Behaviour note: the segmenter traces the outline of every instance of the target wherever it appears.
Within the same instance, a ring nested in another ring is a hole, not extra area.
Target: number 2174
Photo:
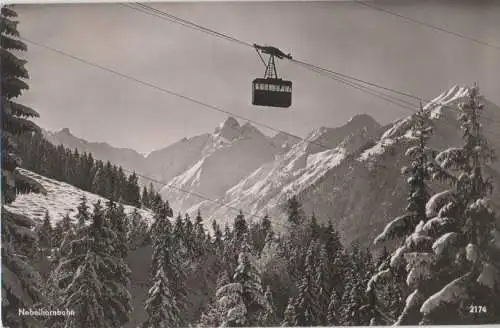
[[[469,308],[469,313],[487,313],[487,307],[483,305],[470,305]]]

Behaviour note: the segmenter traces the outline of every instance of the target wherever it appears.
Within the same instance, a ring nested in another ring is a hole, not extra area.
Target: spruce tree
[[[315,257],[315,252],[318,246],[313,243],[312,242],[307,252],[305,263],[305,270],[302,277],[299,282],[298,286],[298,294],[296,298],[295,308],[297,315],[296,321],[298,326],[317,326],[321,324],[322,317],[325,313],[321,310],[319,296],[320,288],[315,277],[315,267],[317,263],[317,259]]]
[[[259,319],[259,322],[261,326],[270,327],[276,326],[277,322],[276,307],[275,309],[274,302],[272,292],[270,286],[267,286],[265,292],[264,296],[269,306],[264,310]]]
[[[155,214],[155,220],[151,228],[153,253],[152,260],[151,270],[153,277],[153,285],[158,271],[161,267],[168,282],[169,293],[171,293],[173,298],[172,303],[173,306],[172,311],[176,311],[175,320],[171,323],[180,326],[186,325],[186,308],[187,298],[185,282],[186,278],[184,268],[185,254],[181,253],[179,246],[182,241],[176,234],[172,234],[172,226],[168,218],[169,208],[164,204],[158,208]]]
[[[143,188],[141,199],[141,201],[142,207],[147,208],[151,207],[150,206],[149,194],[147,189],[145,185]]]
[[[16,100],[28,87],[25,81],[29,78],[28,72],[25,67],[26,61],[17,57],[16,53],[20,51],[26,51],[27,47],[19,38],[17,14],[10,6],[2,6],[0,10],[0,25],[1,51],[0,55],[1,69],[2,146],[1,153],[2,162],[1,209],[2,217],[1,222],[2,256],[2,322],[5,326],[18,327],[38,327],[39,321],[33,317],[19,317],[18,310],[22,308],[31,308],[38,302],[44,300],[41,291],[41,279],[38,273],[28,262],[25,256],[35,251],[37,237],[32,228],[34,224],[32,220],[24,216],[15,214],[9,211],[4,205],[14,201],[17,191],[29,191],[44,192],[43,187],[18,173],[15,169],[22,164],[17,154],[15,138],[23,134],[40,131],[38,126],[29,119],[39,116],[37,112],[26,106],[19,104]]]
[[[87,204],[87,200],[84,194],[80,199],[80,203],[77,208],[78,213],[77,213],[76,217],[78,221],[78,224],[80,227],[85,225],[90,219],[89,208]]]
[[[128,250],[126,235],[127,234],[126,227],[126,216],[124,210],[123,204],[117,204],[110,200],[107,204],[106,215],[105,213],[106,219],[109,223],[110,227],[116,235],[115,244],[115,255],[124,258],[126,257]]]
[[[285,309],[283,321],[282,320],[281,326],[287,327],[291,327],[299,325],[298,324],[297,314],[295,306],[296,301],[294,298],[290,298],[287,305],[286,309]]]
[[[222,257],[223,245],[223,235],[219,225],[216,220],[213,220],[212,223],[213,237],[212,244],[215,250],[218,257]]]
[[[332,326],[336,326],[340,325],[341,317],[340,319],[341,313],[341,302],[340,298],[338,294],[335,290],[332,290],[328,306],[327,321],[327,325]]]
[[[221,317],[218,321],[220,322],[220,327],[245,327],[249,326],[247,315],[247,309],[243,299],[243,289],[241,284],[237,283],[229,283],[218,289],[216,295],[218,299],[218,305],[220,308]]]
[[[131,296],[128,290],[130,282],[130,270],[121,257],[117,256],[118,252],[118,247],[116,243],[116,235],[111,229],[99,202],[94,205],[93,221],[91,226],[87,228],[89,234],[84,234],[79,240],[75,240],[72,244],[71,251],[66,261],[62,262],[60,271],[70,280],[68,287],[63,290],[59,307],[63,308],[74,309],[77,315],[64,318],[64,327],[98,327],[115,328],[122,327],[129,319],[132,309]],[[76,274],[71,273],[77,265]]]
[[[429,199],[429,188],[427,183],[432,173],[434,152],[427,146],[432,130],[428,123],[427,113],[421,110],[414,115],[410,139],[411,144],[406,153],[411,162],[410,166],[402,168],[402,173],[408,177],[407,182],[409,191],[408,204],[403,215],[396,218],[387,225],[384,230],[375,240],[375,244],[388,240],[402,240],[401,245],[378,267],[377,272],[371,279],[372,283],[380,286],[389,282],[396,277],[396,281],[406,281],[413,292],[409,295],[404,309],[397,320],[397,324],[418,324],[420,317],[418,309],[424,299],[426,280],[430,279],[429,272],[430,261],[428,259],[431,251],[432,241],[430,237],[418,228],[428,221],[426,210],[426,205]],[[408,264],[409,273],[403,272]],[[418,263],[417,267],[410,267]],[[416,260],[410,260],[409,256]],[[414,279],[419,273],[418,279]]]
[[[126,184],[125,201],[126,203],[136,207],[139,207],[141,203],[140,200],[141,197],[140,192],[140,188],[138,184],[138,179],[137,175],[134,170],[134,172],[128,177]]]
[[[461,128],[464,143],[462,147],[445,149],[435,157],[439,165],[434,173],[434,177],[449,183],[450,188],[444,192],[433,196],[427,205],[428,213],[435,217],[422,227],[423,231],[427,232],[434,242],[432,246],[431,269],[435,273],[432,292],[422,304],[420,311],[423,315],[421,323],[428,324],[455,323],[497,323],[500,316],[490,309],[497,308],[500,304],[498,300],[500,263],[498,240],[499,231],[496,225],[496,216],[489,199],[493,188],[493,179],[487,176],[487,166],[496,159],[494,153],[483,134],[480,122],[483,106],[480,102],[479,89],[475,85],[469,91],[464,101],[459,104],[458,119]],[[470,310],[470,304],[479,304],[487,310],[479,315]],[[431,223],[440,225],[441,229],[432,229]]]
[[[319,238],[320,231],[320,227],[317,221],[317,219],[314,213],[313,213],[311,217],[310,227],[309,225],[310,232],[309,232],[312,239],[316,239]]]
[[[149,229],[147,225],[144,221],[136,207],[133,211],[128,217],[127,229],[126,236],[126,242],[130,250],[134,250],[139,247],[143,246],[148,242],[149,238]]]
[[[242,248],[238,258],[238,266],[236,267],[233,280],[242,286],[242,298],[247,310],[247,323],[252,326],[260,324],[259,320],[264,312],[268,311],[272,311],[267,299],[264,294],[261,281],[261,274],[251,253],[250,247],[247,238],[242,245]]]
[[[52,248],[52,227],[50,222],[50,218],[48,210],[46,210],[44,217],[43,222],[40,228],[39,229],[39,245],[44,253],[48,255],[49,253],[50,255],[50,251]]]
[[[176,299],[171,290],[171,283],[167,277],[164,270],[166,258],[165,253],[163,256],[157,259],[159,264],[153,280],[153,284],[148,293],[148,297],[145,304],[145,310],[148,316],[147,320],[143,325],[144,328],[171,328],[180,327],[179,310]]]
[[[297,196],[293,195],[287,202],[285,206],[285,208],[288,218],[288,222],[292,223],[292,227],[297,225],[301,223],[303,220],[303,213],[300,202],[298,200]]]
[[[328,308],[330,300],[333,287],[332,282],[330,267],[328,261],[328,257],[326,249],[324,245],[319,245],[319,254],[317,263],[314,269],[315,276],[314,277],[316,285],[318,289],[318,319],[318,325],[325,326],[327,323]]]
[[[199,323],[199,327],[216,327],[220,325],[223,319],[225,309],[222,305],[218,303],[217,295],[214,296],[207,309],[201,316]],[[217,291],[230,283],[229,274],[224,269],[218,274],[216,286],[216,291]]]
[[[233,230],[234,230],[235,238],[241,241],[243,238],[248,232],[249,231],[247,222],[246,221],[242,211],[240,209],[240,211],[236,218],[235,218]]]

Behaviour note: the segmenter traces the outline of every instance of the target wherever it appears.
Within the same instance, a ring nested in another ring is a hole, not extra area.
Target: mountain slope
[[[114,164],[122,166],[127,169],[135,170],[140,172],[144,172],[146,167],[146,162],[144,156],[134,150],[125,148],[117,148],[103,142],[89,142],[83,139],[74,136],[68,128],[64,128],[57,132],[43,131],[45,138],[50,142],[56,146],[61,145],[72,150],[77,148],[80,153],[86,152],[92,154],[94,158],[105,162],[109,161]]]
[[[320,222],[332,219],[347,243],[357,241],[368,246],[389,220],[400,214],[406,205],[407,187],[405,179],[400,173],[401,167],[408,164],[407,159],[404,154],[409,144],[408,134],[412,123],[413,117],[407,117],[395,122],[385,131],[373,146],[362,151],[328,172],[320,181],[298,195],[303,202],[304,209],[309,213],[314,212]],[[434,130],[428,146],[441,151],[446,148],[463,145],[456,117],[457,104],[467,95],[468,88],[455,86],[432,101],[424,107],[430,114]],[[496,178],[497,186],[492,200],[500,206],[500,168],[497,162],[487,173]],[[482,102],[485,106],[485,116],[499,118],[500,108],[483,98]],[[486,134],[493,148],[500,149],[500,141],[487,126],[492,122],[486,118],[481,121],[488,130]],[[438,190],[440,186],[434,185],[433,189]]]
[[[205,134],[189,138],[185,138],[173,144],[159,150],[151,152],[146,158],[146,166],[147,168],[145,173],[155,178],[165,182],[169,181],[174,177],[180,174],[199,160],[200,155],[210,138],[210,134]]]
[[[380,132],[380,126],[374,119],[367,115],[357,115],[344,125],[336,128],[320,128],[313,131],[309,136],[295,144],[288,152],[279,156],[273,161],[264,164],[225,193],[224,197],[221,201],[234,208],[240,208],[246,212],[259,213],[263,215],[265,210],[274,215],[278,215],[280,206],[286,199],[313,184],[332,168],[340,164],[354,152],[371,140],[378,136]],[[220,220],[230,220],[234,215],[234,211],[226,207],[219,207],[204,201],[200,206],[204,213]]]
[[[230,117],[210,135],[202,150],[198,153],[199,159],[185,171],[172,179],[161,191],[162,196],[169,201],[174,208],[184,212],[204,199],[180,190],[185,190],[191,193],[201,194],[212,199],[217,199],[223,196],[226,191],[263,164],[274,160],[275,156],[281,153],[282,149],[275,146],[272,141],[249,123],[240,126],[236,120]]]
[[[104,205],[107,201],[105,198],[89,192],[84,191],[66,183],[51,179],[24,169],[18,169],[21,174],[30,178],[41,184],[47,193],[35,193],[19,194],[16,198],[14,202],[5,206],[14,213],[22,214],[32,219],[37,223],[41,223],[45,215],[47,209],[53,225],[59,221],[67,214],[68,214],[76,224],[77,207],[81,200],[82,196],[86,196],[89,209],[93,210],[93,204],[99,200]],[[138,209],[139,214],[149,225],[153,217],[153,213],[148,210]],[[128,214],[134,211],[135,207],[124,204],[125,213]]]
[[[273,219],[275,227],[281,229],[286,221],[282,208],[283,203],[293,194],[297,194],[303,205],[304,211],[310,215],[314,212],[319,222],[326,223],[329,219],[333,222],[347,244],[357,241],[367,247],[388,221],[399,214],[406,207],[407,187],[405,179],[400,173],[401,167],[408,164],[407,159],[404,154],[410,144],[408,137],[414,118],[410,116],[398,120],[382,128],[373,122],[369,116],[361,115],[339,128],[321,128],[314,131],[305,139],[310,142],[301,141],[297,143],[286,153],[277,157],[275,161],[265,163],[230,189],[218,200],[227,207],[212,204],[206,200],[198,205],[207,217],[207,224],[213,217],[220,221],[230,221],[235,217],[235,209],[241,209],[247,213],[257,214],[259,218],[267,212]],[[463,87],[455,86],[426,105],[425,110],[429,112],[434,131],[429,146],[437,150],[442,150],[449,147],[463,145],[460,130],[456,119],[458,103],[466,97],[469,89]],[[486,99],[481,98],[486,110],[482,122],[491,146],[500,152],[500,141],[494,128],[500,120],[500,108]],[[487,173],[497,178],[495,192],[492,199],[500,209],[500,163],[495,162]],[[327,150],[317,144],[332,148]],[[438,190],[440,186],[434,185],[434,189]]]

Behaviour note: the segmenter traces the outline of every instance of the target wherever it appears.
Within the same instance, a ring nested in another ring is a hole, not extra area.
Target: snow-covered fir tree
[[[287,214],[288,219],[288,223],[289,221],[293,227],[301,223],[304,217],[304,214],[300,203],[296,195],[293,195],[287,202],[285,206],[285,210]]]
[[[77,213],[76,217],[78,221],[78,225],[80,226],[84,226],[90,219],[89,206],[88,208],[87,201],[85,195],[83,195],[79,204],[77,208],[78,213]]]
[[[264,312],[272,312],[272,309],[264,293],[261,281],[261,273],[257,267],[248,241],[248,237],[245,238],[238,259],[238,265],[235,270],[233,281],[240,284],[242,289],[242,298],[246,308],[246,313],[247,323],[252,326],[260,324],[259,320]]]
[[[226,310],[222,303],[218,303],[218,299],[216,293],[208,306],[207,310],[203,312],[199,321],[198,327],[218,327],[222,322],[223,316]],[[229,284],[230,282],[229,274],[223,269],[219,274],[217,280],[216,287],[216,291]]]
[[[50,220],[50,216],[48,210],[46,210],[43,221],[42,225],[38,228],[39,244],[39,246],[44,254],[49,255],[52,248],[52,244],[53,236],[52,238],[53,231]]]
[[[144,328],[180,327],[184,324],[179,299],[177,293],[177,279],[181,279],[178,275],[178,264],[175,260],[175,255],[172,247],[174,240],[172,233],[172,226],[167,216],[168,210],[165,205],[163,209],[159,209],[155,215],[155,220],[151,229],[153,252],[151,269],[152,275],[152,285],[148,292],[148,297],[145,303],[145,309],[148,315],[146,320],[143,324]]]
[[[22,164],[17,154],[15,138],[23,134],[39,131],[38,126],[29,119],[39,116],[37,112],[30,108],[15,101],[28,87],[25,81],[30,77],[25,67],[26,61],[17,57],[18,53],[27,50],[26,45],[19,38],[17,14],[11,6],[2,6],[0,10],[1,42],[0,62],[2,67],[1,71],[2,145],[1,149],[2,165],[1,205],[2,275],[2,322],[4,326],[19,327],[39,327],[39,321],[35,318],[18,317],[18,308],[33,308],[37,302],[44,300],[41,289],[41,278],[37,271],[30,265],[26,256],[30,256],[36,249],[37,236],[32,229],[33,221],[24,216],[15,214],[6,209],[4,205],[13,202],[18,191],[32,191],[43,192],[43,187],[19,174],[15,169]]]
[[[265,292],[264,296],[269,306],[261,313],[259,320],[258,320],[261,326],[268,327],[272,327],[276,326],[278,322],[277,323],[276,309],[274,305],[274,300],[270,286],[267,286]]]
[[[318,246],[313,242],[312,242],[307,252],[305,263],[305,269],[302,277],[299,281],[297,288],[298,290],[298,294],[295,300],[296,321],[298,326],[316,326],[321,324],[321,319],[325,313],[321,313],[322,309],[319,298],[320,286],[318,285],[318,281],[315,276],[315,266],[317,263],[315,252]]]
[[[288,327],[297,326],[298,319],[297,318],[297,312],[295,308],[295,305],[296,301],[292,296],[289,300],[284,313],[284,317],[281,326]]]
[[[459,104],[458,119],[463,135],[464,146],[449,148],[439,153],[435,158],[439,165],[434,172],[434,178],[447,182],[450,188],[433,196],[427,204],[427,215],[432,218],[422,228],[433,240],[431,261],[434,274],[432,294],[424,300],[420,310],[423,316],[421,323],[429,324],[452,323],[491,323],[498,322],[499,314],[492,310],[499,307],[500,279],[500,260],[498,242],[499,231],[496,225],[496,216],[489,200],[493,186],[492,178],[487,176],[488,164],[495,160],[495,156],[482,132],[481,117],[483,106],[480,102],[479,89],[475,85],[469,91],[464,101]],[[481,305],[485,311],[480,314],[470,310],[472,305]]]
[[[212,243],[212,247],[214,248],[216,255],[218,258],[222,258],[223,246],[224,248],[223,239],[223,234],[219,225],[216,220],[213,220],[212,223],[213,236]]]
[[[325,245],[322,244],[318,246],[319,248],[319,255],[315,267],[315,283],[318,289],[318,319],[318,324],[323,326],[327,324],[328,307],[333,287],[332,280],[330,275],[331,271],[328,261],[328,256]]]
[[[149,233],[149,229],[147,225],[136,208],[134,208],[133,212],[127,216],[127,220],[126,235],[127,245],[130,250],[134,250],[138,248],[147,244],[150,240]]]
[[[370,280],[367,290],[369,294],[369,298],[373,303],[375,294],[375,286],[379,287],[391,282],[391,277],[401,281],[406,281],[413,292],[409,295],[404,309],[397,320],[397,324],[418,324],[420,316],[417,309],[421,304],[428,274],[430,262],[426,260],[430,254],[431,239],[422,233],[421,229],[415,230],[419,224],[424,224],[428,219],[426,212],[426,204],[429,199],[430,190],[427,183],[430,178],[434,154],[427,144],[433,129],[428,124],[427,114],[422,109],[413,116],[413,124],[410,137],[410,144],[406,154],[410,161],[410,166],[402,168],[402,173],[407,177],[407,181],[409,193],[407,206],[404,213],[389,223],[375,240],[375,244],[390,240],[401,240],[401,246],[388,256],[377,269],[376,273]],[[418,264],[410,259],[409,255],[418,258]],[[406,274],[405,269],[406,263],[410,272]],[[387,313],[384,313],[384,317],[393,317]]]
[[[116,235],[115,246],[115,255],[125,259],[128,251],[127,238],[126,240],[127,235],[126,222],[127,221],[123,205],[121,203],[117,204],[111,200],[107,202],[106,219],[109,223],[110,227]]]
[[[109,223],[105,217],[105,210],[100,209],[100,204],[96,203],[94,207],[94,212],[92,216],[93,223],[87,229],[89,234],[82,234],[81,238],[72,242],[71,252],[61,266],[67,270],[59,269],[70,283],[63,289],[58,308],[74,309],[76,315],[65,317],[61,327],[121,327],[128,321],[132,311],[131,296],[128,290],[130,270],[119,255],[120,246],[117,242],[117,236],[112,230]],[[71,272],[77,264],[76,273]]]
[[[268,325],[273,319],[273,308],[270,302],[271,294],[264,292],[261,281],[261,274],[258,269],[255,262],[248,239],[248,235],[244,236],[233,279],[231,282],[227,275],[223,274],[219,279],[215,302],[203,316],[200,322],[201,326],[217,325],[221,327],[235,327]]]
[[[334,326],[340,325],[341,306],[341,302],[340,298],[338,294],[335,290],[333,290],[330,296],[330,298],[328,306],[327,321],[327,325]]]
[[[180,327],[180,317],[176,299],[171,290],[171,283],[167,277],[164,270],[165,265],[161,263],[160,264],[153,279],[153,284],[148,293],[148,297],[145,304],[145,310],[148,316],[147,320],[143,325],[144,328],[171,328]]]
[[[349,259],[351,263],[346,272],[345,279],[345,288],[341,299],[340,322],[341,325],[369,325],[369,319],[365,312],[362,311],[364,300],[366,285],[369,276],[372,272],[370,253],[362,251],[356,243],[352,248]]]

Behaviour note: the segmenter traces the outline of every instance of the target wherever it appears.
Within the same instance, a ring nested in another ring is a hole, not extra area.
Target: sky
[[[293,81],[293,105],[287,109],[255,107],[251,105],[251,80],[264,75],[264,67],[256,52],[250,48],[196,31],[131,9],[121,4],[25,4],[17,6],[20,33],[25,38],[60,50],[168,90],[188,96],[235,114],[302,137],[315,128],[323,126],[333,127],[343,124],[353,115],[367,113],[383,124],[407,115],[409,111],[285,61],[278,61],[278,72],[282,78]],[[156,8],[251,43],[274,45],[297,59],[429,99],[433,98],[454,85],[478,82],[482,93],[493,102],[500,104],[500,50],[463,39],[349,1],[311,2],[233,2],[150,3]],[[21,102],[37,110],[41,116],[36,122],[43,128],[53,131],[68,127],[73,134],[89,141],[106,142],[116,147],[131,148],[143,153],[164,147],[181,139],[212,131],[227,115],[114,75],[72,59],[28,43],[28,51],[20,55],[28,61],[30,89],[20,98]],[[487,42],[500,46],[500,0],[475,4],[471,1],[393,1],[374,1],[377,6]],[[277,132],[255,125],[269,136]]]

